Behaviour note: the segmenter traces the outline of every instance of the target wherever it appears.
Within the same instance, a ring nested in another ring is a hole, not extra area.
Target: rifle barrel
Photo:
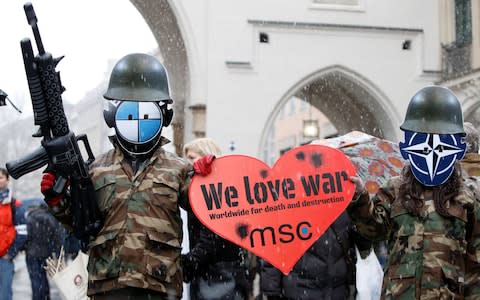
[[[39,55],[41,55],[45,54],[45,52],[41,38],[38,28],[37,21],[38,21],[33,7],[32,3],[28,2],[29,3],[24,4],[24,9],[27,19],[28,24],[32,27],[33,32],[39,53]]]

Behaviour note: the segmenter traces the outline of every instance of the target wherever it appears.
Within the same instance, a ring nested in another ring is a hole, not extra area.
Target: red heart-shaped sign
[[[353,196],[355,187],[348,177],[355,175],[354,167],[348,158],[339,150],[322,145],[306,145],[290,150],[281,157],[272,168],[256,158],[240,155],[231,155],[218,158],[212,163],[212,172],[207,176],[194,176],[189,191],[190,204],[195,214],[204,225],[217,234],[265,259],[287,275],[299,259],[346,208]]]

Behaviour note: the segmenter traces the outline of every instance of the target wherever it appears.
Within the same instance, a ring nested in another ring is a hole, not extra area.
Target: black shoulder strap
[[[12,196],[10,205],[11,203],[12,219],[12,224],[15,224],[15,220],[16,204],[16,199]]]

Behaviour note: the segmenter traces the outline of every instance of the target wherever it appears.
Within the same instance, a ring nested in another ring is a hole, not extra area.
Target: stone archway
[[[480,77],[477,73],[477,77],[473,79],[463,80],[460,84],[450,85],[445,86],[449,88],[456,94],[462,105],[464,121],[472,123],[477,129],[480,128]]]
[[[469,107],[469,109],[464,112],[464,121],[472,123],[477,129],[480,128],[480,103],[476,103],[476,104]]]
[[[184,35],[179,25],[179,21],[176,14],[173,1],[163,0],[154,1],[144,0],[130,0],[140,13],[151,30],[159,46],[160,52],[164,60],[163,62],[168,72],[171,93],[175,102],[174,107],[175,115],[172,123],[173,129],[173,142],[177,155],[182,155],[182,150],[184,139],[185,108],[190,95],[190,71],[187,51],[184,40]]]
[[[271,143],[269,133],[282,107],[294,96],[305,100],[325,114],[341,135],[353,130],[359,130],[378,137],[392,140],[396,140],[399,131],[397,127],[400,122],[398,115],[387,97],[371,82],[359,74],[345,67],[336,65],[318,71],[305,77],[287,91],[271,113],[263,132],[259,149],[263,160],[268,152],[268,148]]]

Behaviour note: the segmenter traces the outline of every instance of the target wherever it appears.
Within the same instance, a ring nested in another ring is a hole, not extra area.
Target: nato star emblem
[[[465,144],[461,144],[459,138],[454,135],[445,135],[421,133],[413,133],[408,139],[406,134],[406,143],[401,145],[402,155],[410,161],[415,175],[421,182],[427,185],[434,185],[441,184],[447,180],[451,173],[456,160],[462,158],[465,150]],[[421,180],[424,176],[428,176],[428,180]],[[422,176],[417,176],[416,172],[423,174]],[[442,178],[440,183],[436,178]]]

